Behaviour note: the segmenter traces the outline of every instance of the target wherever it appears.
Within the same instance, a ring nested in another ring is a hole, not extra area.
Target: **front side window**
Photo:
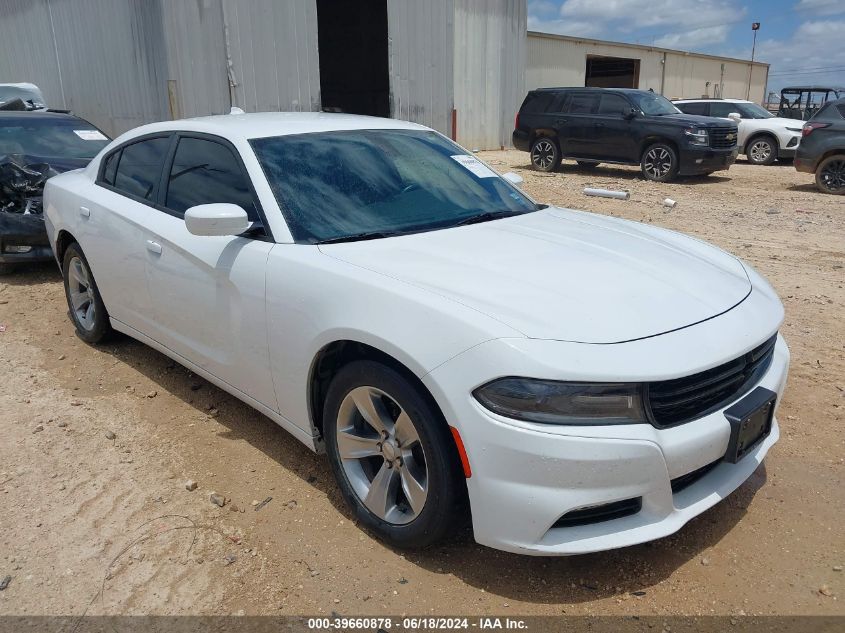
[[[229,203],[238,205],[246,211],[251,221],[258,221],[258,215],[247,179],[231,149],[218,142],[198,138],[184,137],[179,140],[168,179],[168,185],[165,206],[181,215],[189,208],[197,205],[215,203]]]
[[[153,200],[155,191],[161,174],[162,164],[170,142],[169,137],[157,137],[129,144],[123,147],[117,166],[113,186],[120,191],[147,200]]]
[[[435,132],[411,130],[353,130],[292,135],[255,139],[251,143],[295,240],[299,243],[313,243],[389,235],[427,231],[451,227],[457,224],[534,211],[537,207],[517,189],[460,147]]]
[[[642,93],[634,92],[629,94],[643,113],[647,115],[661,116],[666,115],[677,114],[682,112],[677,108],[667,99],[661,95],[649,92]]]
[[[732,110],[737,112],[745,119],[763,119],[772,118],[775,116],[764,108],[757,104],[753,103],[735,103],[736,110]]]
[[[631,105],[626,99],[618,95],[612,94],[602,94],[599,107],[598,114],[609,116],[623,116],[631,111]]]

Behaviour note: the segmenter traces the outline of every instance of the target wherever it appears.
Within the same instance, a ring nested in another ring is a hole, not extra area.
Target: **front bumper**
[[[751,452],[736,464],[720,461],[725,454],[730,437],[730,425],[721,410],[691,422],[667,429],[658,429],[646,424],[585,427],[530,424],[501,417],[486,410],[470,396],[455,396],[443,407],[447,420],[460,431],[473,474],[467,481],[475,538],[481,544],[516,553],[536,555],[571,555],[619,548],[667,536],[735,490],[755,471],[780,435],[776,419],[770,434]],[[563,515],[574,510],[636,498],[642,499],[642,509],[635,514],[587,525],[553,527]],[[790,354],[784,340],[779,336],[770,368],[757,385],[778,393],[778,404],[785,388]],[[470,371],[465,363],[450,361],[423,379],[437,398],[448,381],[461,386]],[[715,463],[714,467],[685,488],[673,494],[672,481]],[[481,350],[466,360],[472,365],[491,359]]]
[[[728,169],[735,162],[738,155],[738,147],[731,150],[721,150],[689,145],[680,152],[679,175],[693,175]]]

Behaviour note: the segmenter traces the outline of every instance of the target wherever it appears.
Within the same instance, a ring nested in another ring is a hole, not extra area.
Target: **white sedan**
[[[668,535],[733,491],[755,471],[779,435],[774,412],[785,386],[790,352],[778,332],[785,312],[770,284],[737,258],[698,240],[652,226],[535,203],[517,188],[518,175],[500,176],[459,146],[427,127],[395,120],[332,114],[269,113],[228,115],[145,125],[114,140],[87,168],[48,180],[44,202],[49,237],[63,272],[71,318],[81,339],[96,344],[114,329],[147,343],[264,413],[312,450],[325,450],[344,497],[358,520],[385,541],[400,547],[422,547],[441,540],[470,517],[478,543],[530,555],[574,554],[620,547]]]
[[[736,122],[738,126],[738,144],[740,153],[745,154],[750,163],[760,165],[770,165],[777,159],[790,159],[794,157],[802,134],[803,121],[777,117],[761,106],[750,101],[734,99],[686,99],[672,102],[683,113],[723,118]]]

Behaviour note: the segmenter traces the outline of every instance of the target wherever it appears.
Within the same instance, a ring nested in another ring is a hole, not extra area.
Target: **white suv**
[[[673,102],[682,112],[693,115],[700,115],[730,119],[737,122],[739,135],[738,144],[740,153],[744,153],[750,163],[762,165],[770,165],[777,159],[793,158],[800,139],[803,122],[798,120],[776,117],[761,106],[750,101],[733,99],[697,99],[695,100],[679,100]]]

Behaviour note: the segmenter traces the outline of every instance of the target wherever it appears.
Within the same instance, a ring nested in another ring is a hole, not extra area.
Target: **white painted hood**
[[[683,235],[650,226],[587,213],[551,208],[538,212],[469,226],[391,238],[320,246],[325,254],[441,295],[497,319],[529,337],[589,343],[615,343],[652,336],[694,324],[725,312],[744,300],[752,286],[740,261],[715,247]]]

